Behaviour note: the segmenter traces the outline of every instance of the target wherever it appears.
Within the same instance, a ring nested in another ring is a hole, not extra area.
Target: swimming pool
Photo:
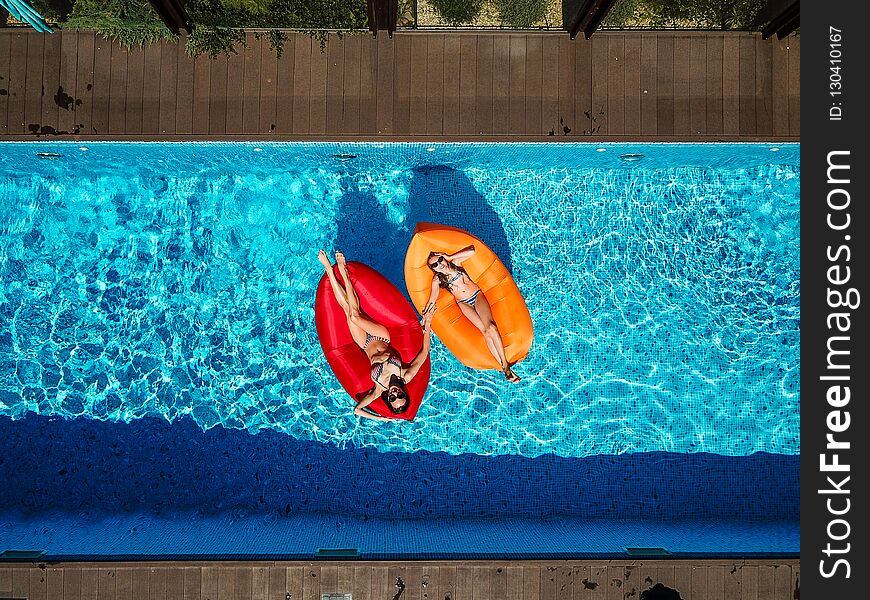
[[[178,426],[195,438],[214,428],[260,434],[261,451],[283,441],[306,452],[326,452],[334,464],[371,449],[380,468],[407,468],[413,480],[430,471],[422,456],[440,456],[459,473],[469,459],[493,481],[508,472],[535,479],[535,459],[558,460],[575,485],[598,469],[625,467],[645,474],[658,457],[684,457],[659,475],[638,475],[638,483],[703,481],[685,465],[690,455],[732,457],[720,480],[742,485],[732,466],[755,456],[754,477],[775,461],[785,461],[769,486],[795,487],[799,445],[799,150],[796,144],[560,144],[102,143],[3,143],[0,158],[0,276],[0,319],[0,413],[32,431],[63,430],[51,417],[122,427],[158,417],[173,426],[147,425],[156,440]],[[313,297],[322,269],[315,259],[318,248],[336,249],[379,270],[403,292],[402,259],[415,224],[421,220],[459,226],[484,240],[505,262],[528,302],[536,333],[530,356],[516,367],[524,382],[509,385],[499,373],[470,371],[434,340],[431,384],[415,422],[385,424],[359,420],[324,360],[314,329]],[[721,501],[716,509],[663,499],[650,506],[599,515],[725,518],[737,505]],[[403,509],[402,517],[484,516],[499,503],[496,499],[479,509]],[[780,506],[753,513],[755,519],[796,519],[796,499],[781,498]],[[547,502],[531,494],[506,514],[534,514]],[[590,501],[551,510],[556,516],[588,514]],[[394,512],[372,508],[344,512],[389,518]],[[0,506],[23,505],[9,494]]]

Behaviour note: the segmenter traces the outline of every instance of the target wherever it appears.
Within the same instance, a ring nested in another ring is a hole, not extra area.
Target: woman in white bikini
[[[390,344],[390,334],[388,328],[373,320],[360,309],[359,299],[351,282],[344,255],[340,252],[335,253],[336,264],[344,281],[344,287],[338,282],[329,259],[325,251],[319,250],[318,259],[324,267],[337,301],[344,311],[352,337],[369,359],[371,367],[371,376],[374,386],[358,403],[354,411],[356,415],[381,421],[390,421],[390,419],[377,415],[363,409],[380,397],[394,414],[400,414],[406,411],[410,404],[405,384],[416,376],[429,354],[431,333],[430,328],[434,307],[425,311],[423,317],[423,341],[421,350],[411,363],[404,365],[398,353]]]
[[[434,272],[430,296],[423,314],[432,314],[441,287],[452,293],[461,311],[483,334],[488,348],[500,365],[504,374],[509,381],[516,383],[522,379],[512,371],[512,365],[507,361],[501,337],[493,318],[490,305],[480,288],[460,265],[476,253],[473,245],[452,254],[431,252],[427,260],[427,265]]]

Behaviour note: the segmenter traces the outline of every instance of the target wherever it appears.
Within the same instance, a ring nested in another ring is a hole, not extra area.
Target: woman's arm
[[[430,310],[434,306],[440,290],[440,285],[437,276],[433,276],[431,288],[430,296],[424,308],[423,313],[425,313]]]
[[[423,341],[421,350],[418,354],[405,370],[402,376],[405,381],[410,382],[416,376],[429,354],[431,339],[431,320],[435,310],[434,304],[431,309],[424,311],[423,328]]]
[[[469,258],[474,255],[475,249],[473,245],[471,245],[450,255],[445,256],[448,260],[457,264],[461,264],[461,263]]]
[[[354,410],[354,414],[358,416],[380,421],[391,421],[389,419],[365,410],[364,409],[381,395],[380,394],[376,386],[359,402]]]

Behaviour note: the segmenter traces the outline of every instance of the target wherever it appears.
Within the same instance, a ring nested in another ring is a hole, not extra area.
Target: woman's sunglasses
[[[401,400],[406,398],[406,394],[402,391],[399,391],[394,394],[393,393],[389,393],[387,398],[389,402],[394,402],[397,400]]]
[[[439,265],[441,262],[445,260],[443,256],[439,256],[436,260],[430,263],[429,264],[430,267],[434,267]]]

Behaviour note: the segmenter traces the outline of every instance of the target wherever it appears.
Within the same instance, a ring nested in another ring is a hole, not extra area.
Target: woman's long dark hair
[[[434,252],[430,252],[426,262],[427,267],[429,267],[438,278],[440,287],[449,290],[448,280],[446,274],[434,271],[430,265],[431,259],[437,254]],[[445,262],[449,263],[452,268],[457,271],[467,275],[467,273],[464,268],[444,258]]]
[[[410,398],[404,380],[394,375],[390,379],[390,384],[395,384],[401,389],[404,394],[405,404],[400,408],[395,408],[388,400],[389,390],[384,390],[380,396],[387,408],[394,414],[401,414],[407,411],[410,406]]]

